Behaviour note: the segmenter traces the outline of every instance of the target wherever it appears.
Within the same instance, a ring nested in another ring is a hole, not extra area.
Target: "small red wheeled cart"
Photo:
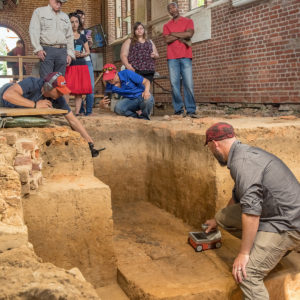
[[[194,248],[196,252],[201,252],[206,250],[220,248],[222,244],[221,239],[221,233],[218,229],[214,231],[207,233],[204,232],[206,231],[200,232],[189,232],[188,243]],[[204,223],[204,225],[201,227],[205,230],[207,228]]]

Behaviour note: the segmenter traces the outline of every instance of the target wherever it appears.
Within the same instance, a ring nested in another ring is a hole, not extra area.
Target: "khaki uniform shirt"
[[[50,46],[57,45],[66,45],[67,49],[67,54],[71,56],[75,60],[74,43],[74,38],[72,29],[71,24],[69,18],[65,13],[61,12],[55,13],[49,4],[48,6],[35,9],[32,16],[29,28],[31,42],[34,48],[34,54],[41,50],[43,50],[42,45],[46,45]]]

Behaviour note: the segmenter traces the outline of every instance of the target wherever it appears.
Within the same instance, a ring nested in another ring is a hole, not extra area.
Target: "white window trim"
[[[257,0],[232,0],[232,6],[234,7],[238,7],[253,3],[259,1]]]
[[[232,0],[220,0],[216,2],[214,2],[212,3],[207,6],[202,6],[191,10],[181,15],[184,17],[188,17],[197,13],[201,10],[204,9],[210,9],[217,6],[230,2]],[[163,21],[167,21],[171,19],[171,18],[169,14],[166,14],[166,15],[156,19],[152,20],[147,23],[148,26],[150,26],[154,25]],[[258,0],[254,0],[252,1],[256,1]]]
[[[113,46],[114,46],[118,44],[123,42],[130,37],[131,37],[131,34],[129,34],[125,36],[117,39],[115,40],[110,44],[108,45]]]

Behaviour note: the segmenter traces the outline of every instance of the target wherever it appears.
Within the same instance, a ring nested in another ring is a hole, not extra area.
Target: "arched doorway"
[[[20,36],[17,33],[10,29],[6,27],[0,26],[0,55],[6,56],[10,51],[16,47],[17,40],[21,40]],[[0,61],[0,75],[12,75],[12,68],[8,67],[6,62],[4,62]],[[10,82],[12,78],[0,78],[0,87],[4,84]]]

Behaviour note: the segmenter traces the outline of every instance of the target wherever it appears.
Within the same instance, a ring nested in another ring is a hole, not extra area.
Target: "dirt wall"
[[[33,136],[39,148],[40,170],[42,174],[42,184],[36,189],[32,190],[22,198],[25,224],[28,228],[29,241],[33,244],[36,254],[41,257],[44,261],[53,263],[57,266],[67,269],[78,267],[86,279],[96,287],[103,286],[116,277],[116,269],[114,253],[112,245],[112,218],[110,188],[94,177],[92,158],[87,144],[78,134],[65,127],[59,128],[31,129],[30,133],[24,129],[22,135]],[[22,159],[23,163],[27,163],[27,159]]]
[[[92,124],[85,124],[99,147],[107,147],[100,157],[94,160],[95,176],[111,187],[113,205],[119,201],[134,201],[145,200],[149,201],[191,224],[198,224],[203,221],[207,213],[213,215],[215,210],[214,200],[216,191],[214,180],[215,163],[203,146],[203,151],[197,151],[204,143],[204,137],[199,133],[199,129],[194,131],[187,131],[180,128],[172,130],[167,127],[153,126],[146,122],[134,120],[117,118],[117,119],[107,119],[98,126],[89,126]]]
[[[151,122],[115,117],[105,117],[92,124],[86,121],[86,125],[99,146],[107,148],[100,157],[94,160],[95,175],[112,188],[112,201],[146,200],[172,213],[191,225],[198,226],[209,217],[213,217],[216,211],[225,206],[231,196],[233,183],[228,168],[221,168],[208,150],[204,145],[204,137],[206,128],[211,124],[222,119],[182,120],[173,120],[165,122]],[[270,118],[253,120],[249,119],[235,119],[230,121],[237,129],[238,138],[243,142],[260,147],[278,156],[288,165],[298,178],[300,178],[300,156],[297,151],[299,142],[300,131],[299,122],[287,121]]]

